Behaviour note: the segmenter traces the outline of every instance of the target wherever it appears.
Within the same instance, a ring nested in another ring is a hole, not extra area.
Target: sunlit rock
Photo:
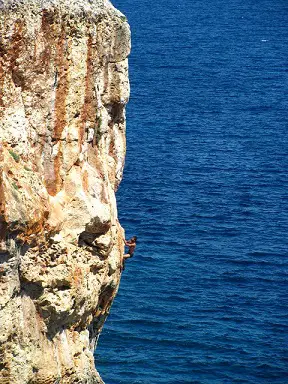
[[[6,384],[102,383],[94,365],[93,350],[119,285],[123,252],[123,230],[118,222],[115,194],[122,177],[126,150],[125,135],[125,106],[129,97],[129,87],[127,57],[130,51],[130,31],[125,17],[106,0],[1,0],[0,8],[0,251],[0,383]]]

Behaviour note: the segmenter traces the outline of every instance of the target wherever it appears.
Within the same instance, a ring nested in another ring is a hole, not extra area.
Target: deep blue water
[[[107,384],[265,384],[288,384],[288,239],[288,66],[288,0],[193,0],[178,2],[171,0],[115,0],[113,4],[127,15],[132,30],[133,48],[130,60],[131,98],[127,111],[127,134],[128,148],[125,174],[118,196],[119,217],[128,237],[138,234],[139,244],[134,258],[127,261],[119,292],[101,336],[96,355],[97,366]]]

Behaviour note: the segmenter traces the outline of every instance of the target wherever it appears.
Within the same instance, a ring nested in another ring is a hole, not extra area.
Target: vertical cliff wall
[[[123,231],[118,222],[115,194],[122,176],[125,153],[125,105],[129,96],[127,59],[130,49],[130,32],[125,17],[106,0],[0,0],[0,382],[13,384],[98,383],[102,382],[94,367],[93,350],[119,284],[123,251]]]

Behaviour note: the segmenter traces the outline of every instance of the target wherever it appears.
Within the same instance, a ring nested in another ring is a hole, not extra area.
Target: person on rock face
[[[123,239],[123,240],[125,244],[129,249],[128,248],[128,253],[123,255],[123,261],[122,270],[126,269],[125,268],[125,260],[129,258],[133,257],[136,246],[137,238],[137,236],[133,236],[130,240],[127,240]]]

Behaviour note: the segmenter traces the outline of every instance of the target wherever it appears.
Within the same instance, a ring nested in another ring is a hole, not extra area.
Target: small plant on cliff
[[[120,16],[120,18],[122,21],[123,22],[127,22],[127,18],[124,16]]]
[[[20,159],[20,156],[13,151],[12,150],[8,150],[13,159],[18,163]]]
[[[13,189],[14,188],[17,192],[19,189],[19,188],[15,182],[12,182]]]
[[[97,123],[97,128],[100,129],[101,129],[102,123],[102,117],[100,116]]]

